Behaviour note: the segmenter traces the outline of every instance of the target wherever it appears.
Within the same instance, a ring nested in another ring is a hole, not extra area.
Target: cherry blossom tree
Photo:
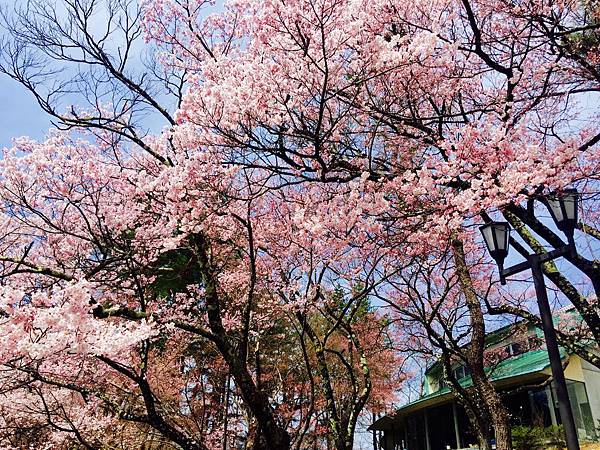
[[[379,293],[379,298],[392,309],[393,326],[402,329],[406,338],[396,344],[402,352],[427,361],[430,365],[437,363],[440,369],[440,383],[444,382],[455,394],[458,401],[464,408],[480,448],[491,448],[491,429],[495,430],[497,445],[510,445],[510,430],[509,415],[491,381],[494,366],[500,359],[498,353],[490,350],[485,334],[491,329],[484,319],[485,303],[497,294],[486,264],[482,264],[483,256],[472,241],[466,243],[454,241],[446,248],[430,254],[427,258],[414,258],[406,268],[390,279],[386,288]],[[456,374],[456,367],[463,367],[473,383],[466,387]]]
[[[288,449],[325,422],[337,448],[349,448],[358,414],[366,407],[374,382],[365,343],[386,353],[386,337],[355,319],[363,301],[381,290],[413,262],[449,248],[467,313],[473,366],[482,368],[484,316],[468,262],[478,250],[471,229],[486,213],[512,215],[532,227],[537,224],[523,214],[521,205],[527,200],[578,182],[593,193],[598,177],[598,110],[583,103],[598,92],[598,6],[570,0],[557,3],[420,0],[408,2],[383,0],[235,0],[216,8],[206,0],[105,1],[64,2],[65,15],[41,0],[4,18],[10,37],[2,43],[2,71],[23,84],[65,132],[51,134],[45,142],[17,141],[0,162],[3,345],[2,363],[7,369],[6,412],[16,405],[36,404],[35,417],[26,417],[21,407],[6,417],[5,429],[40,426],[94,449],[98,435],[85,418],[141,424],[182,448],[212,448],[207,435],[231,426],[244,415],[253,448]],[[309,386],[309,402],[291,412],[292,403],[289,383],[276,382],[275,329],[291,336]],[[493,389],[481,374],[480,392],[499,412],[495,422],[498,449],[510,448],[510,435]],[[149,49],[148,69],[140,72],[135,52],[143,33]],[[170,355],[187,355],[193,348],[198,351],[175,376]],[[159,118],[163,132],[150,134],[142,125],[145,114]],[[235,396],[244,412],[231,419],[228,393]],[[65,105],[64,93],[81,93],[82,105]],[[584,273],[594,278],[592,259],[577,261]],[[193,391],[192,405],[177,406],[176,397]],[[218,384],[226,399],[207,401]],[[593,236],[593,221],[580,226]],[[381,391],[381,402],[392,393]]]
[[[245,437],[253,448],[288,448],[292,443],[299,446],[309,430],[315,434],[315,421],[324,409],[330,422],[345,428],[336,439],[338,448],[351,448],[355,424],[374,391],[381,406],[401,380],[384,371],[398,361],[393,355],[383,356],[388,343],[379,330],[361,322],[378,323],[372,314],[357,315],[357,304],[383,279],[374,271],[387,252],[368,236],[379,226],[356,207],[360,182],[334,189],[267,190],[259,174],[216,162],[208,151],[172,158],[172,167],[147,153],[115,154],[114,147],[102,147],[58,132],[42,144],[22,139],[2,159],[3,242],[2,255],[3,366],[7,377],[5,395],[6,429],[25,419],[52,430],[51,443],[76,441],[91,449],[102,445],[103,429],[116,421],[144,424],[181,448],[220,448],[230,403],[217,393],[229,378],[248,416],[241,421],[256,432]],[[304,372],[273,381],[284,370],[278,362],[273,323],[283,328],[278,333],[289,333]],[[327,306],[326,287],[335,282],[343,292],[362,282],[362,287],[344,302],[342,309]],[[312,378],[313,393],[306,395],[310,411],[293,408],[297,379]],[[321,332],[308,324],[320,316],[329,323]],[[346,373],[331,381],[316,367]],[[229,434],[242,427],[239,417],[227,421]],[[389,362],[371,373],[372,359]],[[16,403],[13,398],[34,387],[35,391]],[[324,350],[340,361],[322,360]]]
[[[193,72],[174,135],[194,133],[197,144],[217,147],[232,160],[270,171],[285,184],[293,180],[337,184],[364,177],[367,192],[383,192],[385,201],[378,212],[389,248],[402,247],[408,255],[429,255],[437,248],[468,239],[468,230],[485,210],[514,211],[525,200],[581,180],[595,180],[598,172],[598,143],[597,110],[575,106],[598,91],[597,67],[592,62],[597,49],[597,7],[574,1],[555,5],[472,2],[364,2],[358,1],[235,2],[228,5],[225,12],[204,17],[201,2],[148,2],[147,34],[164,49],[165,64]],[[473,342],[479,346],[477,359],[482,360],[483,317],[465,269],[460,277],[464,295],[470,298]],[[510,435],[506,419],[497,436],[500,448],[510,447]],[[496,398],[487,385],[490,400]],[[455,255],[462,260],[458,246]]]
[[[298,423],[297,411],[290,411],[293,384],[265,382],[280,371],[269,331],[274,323],[290,334],[290,325],[282,317],[316,319],[326,281],[347,284],[365,283],[361,298],[367,295],[374,281],[364,268],[377,263],[376,247],[364,238],[373,220],[362,221],[361,211],[354,212],[355,224],[336,205],[360,202],[357,186],[325,191],[292,188],[272,195],[269,175],[226,163],[215,150],[169,132],[154,136],[145,133],[138,118],[149,113],[162,118],[168,127],[176,124],[169,110],[158,101],[168,94],[180,105],[188,71],[158,66],[150,61],[147,75],[134,70],[134,52],[139,38],[141,10],[132,2],[77,2],[63,2],[64,11],[37,0],[3,19],[12,37],[4,41],[2,70],[26,87],[63,130],[78,130],[83,136],[56,132],[43,143],[22,140],[4,154],[1,167],[3,208],[2,269],[6,353],[3,359],[7,369],[6,425],[31,422],[50,431],[55,442],[75,441],[93,449],[102,443],[98,430],[116,421],[137,424],[184,448],[220,447],[237,425],[229,416],[230,396],[236,396],[244,408],[246,430],[256,430],[256,436],[245,436],[254,448],[288,448],[295,438],[290,423],[300,431],[297,447],[320,407],[321,380],[316,381],[318,393],[310,399],[313,411]],[[356,383],[353,371],[364,373],[368,366],[361,344],[373,351],[386,342],[359,324],[340,319],[327,333],[339,335],[342,325],[360,364],[349,366],[347,383]],[[366,373],[361,390],[345,407],[351,409],[350,430],[342,440],[349,446],[356,421],[380,376],[393,386],[388,374],[379,371],[373,379]],[[59,103],[64,92],[80,92],[83,105],[69,106]],[[38,393],[17,404],[10,399],[35,385]],[[323,197],[309,211],[299,205],[307,202],[307,195]],[[40,405],[35,416],[24,419],[30,404]],[[216,402],[214,394],[226,379],[224,394]],[[347,232],[361,229],[356,240],[348,242]],[[109,27],[98,31],[97,18],[106,19]],[[86,419],[97,421],[98,429],[86,429]],[[381,389],[378,404],[392,391]],[[84,412],[82,405],[94,409],[95,416]],[[223,368],[214,374],[207,369],[216,365]],[[303,359],[309,375],[313,368]],[[270,349],[268,354],[250,348]],[[322,279],[314,278],[318,266]],[[336,383],[344,390],[342,377]]]

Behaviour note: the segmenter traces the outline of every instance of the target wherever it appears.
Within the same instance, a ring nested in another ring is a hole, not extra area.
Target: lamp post
[[[480,229],[489,252],[498,264],[501,284],[506,284],[506,278],[531,268],[533,277],[541,319],[555,387],[561,420],[565,430],[566,440],[568,450],[579,450],[579,445],[576,428],[570,403],[558,345],[547,294],[542,268],[542,264],[567,254],[575,254],[574,232],[577,222],[577,218],[579,195],[575,189],[566,189],[559,195],[553,195],[544,199],[544,203],[549,210],[558,228],[567,236],[568,244],[544,254],[531,254],[527,256],[527,261],[504,269],[504,262],[509,250],[510,225],[505,222],[491,222],[483,225]]]

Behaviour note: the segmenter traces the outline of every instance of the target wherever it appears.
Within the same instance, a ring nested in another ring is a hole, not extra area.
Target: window
[[[466,366],[460,365],[462,366],[457,367],[453,370],[453,374],[456,379],[459,380],[466,377],[470,375],[470,371]]]
[[[521,354],[524,353],[523,344],[521,343],[511,343],[505,347],[505,351],[508,356],[516,356]]]
[[[441,376],[438,381],[438,390],[440,390],[446,387],[447,387],[447,385],[446,381],[443,376]]]
[[[470,371],[465,365],[461,365],[456,367],[452,370],[452,374],[454,378],[458,381],[466,377],[471,375]],[[438,391],[448,386],[442,374],[438,379]]]
[[[594,426],[592,412],[584,383],[572,380],[567,380],[567,387],[572,410],[578,434],[580,438],[591,439],[596,439],[596,430]]]

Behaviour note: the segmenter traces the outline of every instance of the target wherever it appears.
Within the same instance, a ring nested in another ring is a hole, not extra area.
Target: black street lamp
[[[569,244],[571,244],[574,248],[574,231],[577,225],[578,219],[578,212],[579,194],[576,189],[566,189],[562,191],[561,195],[553,195],[546,197],[544,201],[554,221],[559,229],[567,236]]]
[[[568,450],[579,450],[579,445],[576,428],[571,408],[561,359],[547,294],[542,268],[542,264],[567,254],[575,254],[574,231],[577,224],[579,195],[575,189],[566,189],[560,193],[550,196],[543,200],[558,228],[567,236],[568,244],[544,254],[531,254],[527,256],[527,261],[505,269],[504,262],[509,250],[509,240],[510,226],[505,222],[491,222],[480,227],[485,242],[491,255],[499,266],[501,284],[506,284],[506,278],[531,268],[533,277],[542,324],[559,406],[560,417],[565,430],[566,440]]]
[[[496,262],[501,272],[503,271],[504,265],[504,261],[508,254],[510,233],[510,225],[506,222],[491,222],[480,227],[480,229],[489,252],[492,257]]]

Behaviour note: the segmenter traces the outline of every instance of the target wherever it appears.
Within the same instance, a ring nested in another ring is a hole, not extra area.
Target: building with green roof
[[[513,425],[545,427],[560,424],[560,419],[556,397],[552,387],[550,365],[546,349],[542,347],[541,331],[521,322],[500,329],[487,335],[487,350],[500,356],[495,364],[487,369],[494,386],[501,394],[503,402],[509,411]],[[393,414],[380,418],[369,427],[377,436],[380,448],[386,450],[438,450],[474,448],[477,441],[462,407],[457,402],[453,393],[445,384],[439,361],[425,371],[421,397],[401,407]],[[575,355],[571,355],[561,348],[570,399],[580,440],[596,440],[596,426],[600,418],[600,370]],[[467,387],[471,384],[470,376],[463,366],[456,365],[453,371],[460,384]]]

